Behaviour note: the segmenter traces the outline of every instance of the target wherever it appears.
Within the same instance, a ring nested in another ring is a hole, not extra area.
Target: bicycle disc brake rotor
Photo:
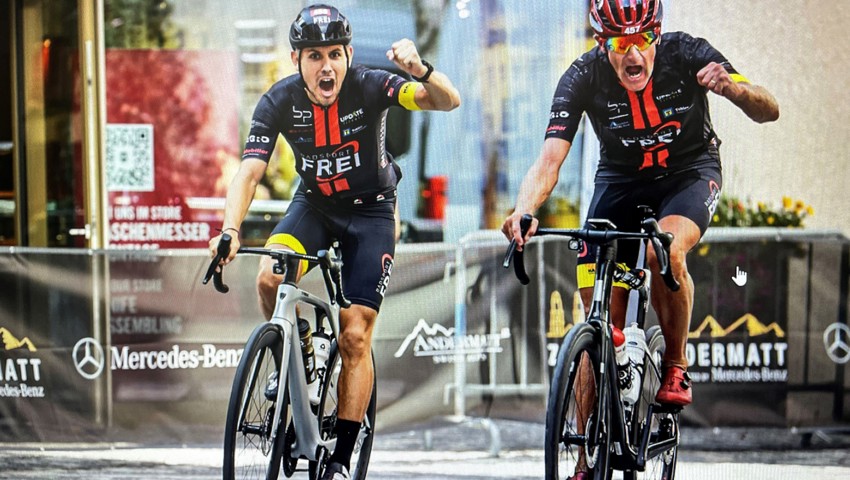
[[[596,426],[596,422],[594,418],[595,414],[591,414],[586,422],[585,433],[585,458],[587,465],[591,469],[595,467],[599,454],[599,439],[594,437],[591,433]],[[600,425],[600,431],[603,426]]]

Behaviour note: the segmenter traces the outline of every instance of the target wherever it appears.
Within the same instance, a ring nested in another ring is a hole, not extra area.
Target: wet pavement
[[[543,477],[543,424],[502,420],[478,420],[446,421],[410,430],[380,433],[376,437],[368,478],[378,480],[403,479],[530,479]],[[800,431],[784,429],[709,429],[683,428],[677,479],[718,479],[775,480],[779,478],[843,480],[850,478],[850,430],[820,430]],[[47,479],[51,480],[80,479],[109,480],[128,479],[187,480],[220,478],[221,450],[219,445],[144,445],[120,443],[53,444],[31,443],[0,443],[0,479]],[[293,478],[306,479],[307,473],[297,472]]]

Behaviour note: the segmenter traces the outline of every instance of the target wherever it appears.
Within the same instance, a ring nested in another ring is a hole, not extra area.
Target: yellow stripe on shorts
[[[415,103],[415,95],[421,83],[417,82],[406,82],[401,87],[399,93],[399,104],[407,110],[417,111],[422,109]]]
[[[290,234],[280,233],[274,234],[266,241],[265,248],[270,248],[271,245],[282,245],[287,247],[300,254],[306,254],[306,249],[299,240]],[[308,270],[309,264],[306,260],[301,260],[301,275],[305,274]]]
[[[586,264],[580,264],[576,266],[577,276],[577,285],[579,289],[584,288],[593,288],[596,279],[595,268],[595,263],[588,263]],[[614,282],[613,286],[628,289],[628,285],[622,282]],[[619,263],[618,265],[625,269],[627,269],[626,263]]]

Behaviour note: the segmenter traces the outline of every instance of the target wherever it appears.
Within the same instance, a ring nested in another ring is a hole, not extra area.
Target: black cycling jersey
[[[401,175],[385,148],[387,109],[391,106],[404,106],[409,109],[416,109],[411,99],[417,84],[387,71],[371,69],[358,65],[352,65],[344,79],[338,99],[327,108],[310,102],[305,91],[306,85],[298,73],[276,83],[263,96],[254,111],[250,131],[242,158],[257,158],[268,162],[280,132],[294,151],[297,172],[308,192],[333,199],[373,200],[377,196],[393,191]]]
[[[702,166],[719,165],[718,141],[712,126],[708,108],[707,89],[697,83],[696,73],[711,61],[723,65],[735,81],[746,81],[731,65],[728,60],[705,40],[680,32],[664,33],[657,43],[654,70],[644,91],[632,92],[623,87],[603,50],[595,48],[578,58],[561,77],[554,96],[546,136],[572,141],[580,124],[582,113],[586,112],[601,145],[597,177],[612,181],[647,178]]]

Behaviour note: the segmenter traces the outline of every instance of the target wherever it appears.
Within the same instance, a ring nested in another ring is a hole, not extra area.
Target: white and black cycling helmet
[[[352,30],[348,19],[340,13],[338,9],[332,6],[324,4],[314,4],[303,9],[292,24],[290,30],[289,38],[293,51],[308,47],[336,45],[348,45],[352,39]]]

